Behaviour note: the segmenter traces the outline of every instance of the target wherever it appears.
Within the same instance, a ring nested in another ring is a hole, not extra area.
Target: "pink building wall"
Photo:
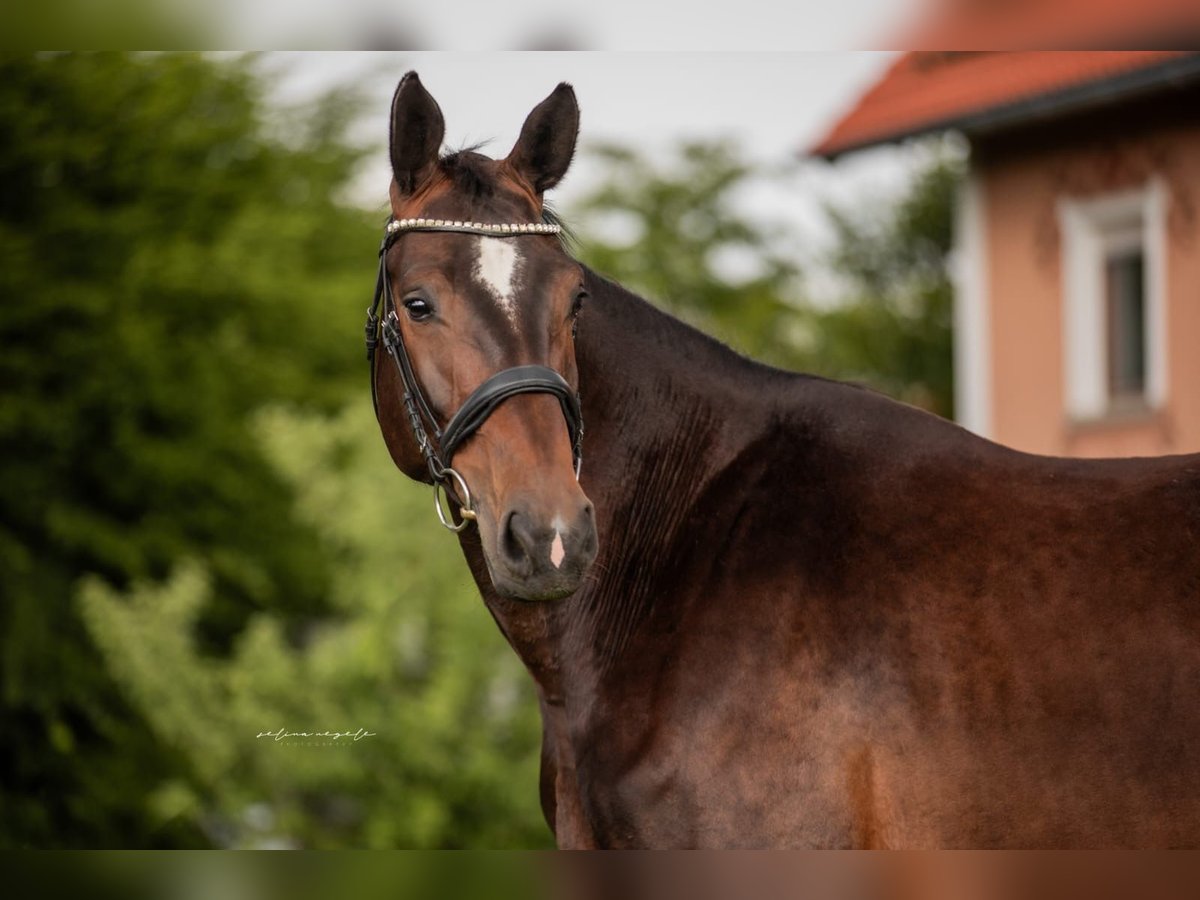
[[[989,367],[990,438],[1018,449],[1045,454],[1081,456],[1153,455],[1200,451],[1200,127],[1164,127],[1125,138],[1092,141],[1071,147],[1062,142],[984,155],[975,168],[983,191]],[[1166,300],[1167,397],[1162,408],[1133,411],[1085,422],[1072,422],[1067,413],[1064,370],[1063,238],[1057,209],[1062,198],[1081,200],[1142,186],[1156,178],[1166,189]]]

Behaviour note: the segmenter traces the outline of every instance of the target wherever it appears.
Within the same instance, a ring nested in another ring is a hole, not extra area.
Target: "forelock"
[[[485,199],[495,196],[499,191],[493,171],[494,161],[477,152],[477,147],[469,147],[442,155],[440,162],[441,171],[452,183],[455,189],[473,199]]]

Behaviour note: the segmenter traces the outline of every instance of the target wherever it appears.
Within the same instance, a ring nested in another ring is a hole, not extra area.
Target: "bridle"
[[[367,312],[365,330],[367,357],[371,367],[372,399],[377,419],[379,411],[375,374],[375,351],[380,338],[395,364],[404,389],[403,402],[413,436],[423,456],[434,485],[435,505],[440,523],[451,531],[460,532],[476,517],[469,488],[461,475],[449,465],[455,452],[505,400],[522,393],[548,393],[558,397],[570,435],[575,473],[578,480],[582,458],[583,423],[579,398],[559,372],[545,366],[527,365],[504,369],[483,381],[441,428],[415,374],[403,337],[388,275],[386,257],[392,245],[407,231],[449,232],[505,238],[561,233],[560,225],[548,223],[495,224],[418,218],[398,220],[390,217],[379,252],[379,266],[373,301]],[[458,503],[460,520],[457,524],[444,513],[441,498],[442,489]]]

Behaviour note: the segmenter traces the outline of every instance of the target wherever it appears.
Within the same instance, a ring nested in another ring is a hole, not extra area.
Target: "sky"
[[[277,100],[286,103],[302,102],[334,84],[357,83],[367,94],[367,109],[355,135],[377,147],[354,186],[355,199],[373,207],[384,203],[389,177],[386,141],[390,97],[401,75],[413,68],[442,108],[446,123],[446,147],[454,148],[487,140],[484,152],[497,157],[508,153],[528,112],[562,81],[573,83],[581,109],[580,151],[566,179],[552,194],[558,208],[569,215],[571,202],[596,183],[597,168],[587,155],[588,144],[613,140],[630,145],[661,165],[669,164],[671,147],[685,139],[729,137],[737,141],[747,156],[767,169],[788,167],[787,177],[752,184],[736,199],[742,212],[795,231],[798,257],[819,253],[830,237],[823,213],[823,203],[868,204],[898,194],[921,154],[912,148],[887,147],[853,154],[834,163],[804,158],[804,153],[896,58],[893,52],[518,52],[496,53],[403,51],[382,53],[329,52],[269,54],[264,64],[277,75]]]
[[[738,0],[737,5],[697,3],[691,0],[607,0],[602,4],[577,0],[507,0],[503,2],[416,3],[411,0],[343,0],[335,5],[309,0],[204,0],[174,0],[207,13],[224,34],[224,46],[256,47],[287,46],[353,47],[358,46],[428,47],[472,51],[555,46],[583,50],[796,50],[879,47],[902,43],[896,36],[922,16],[926,0],[839,0],[835,3],[782,3],[777,0]]]

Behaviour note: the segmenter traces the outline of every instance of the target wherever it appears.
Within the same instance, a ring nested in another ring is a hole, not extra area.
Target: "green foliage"
[[[846,208],[828,209],[837,240],[829,263],[844,285],[845,295],[837,306],[809,312],[800,348],[811,370],[869,384],[890,395],[950,418],[953,414],[952,353],[953,290],[946,262],[952,246],[954,197],[963,173],[963,160],[947,148],[938,147],[895,205],[884,209],[870,208],[853,212]]]
[[[247,62],[219,63],[188,55],[75,54],[0,58],[0,289],[0,457],[5,475],[0,492],[0,566],[3,582],[0,719],[6,777],[0,842],[41,846],[191,844],[203,839],[195,830],[161,829],[140,819],[129,799],[166,775],[186,776],[184,759],[156,745],[142,720],[119,694],[85,635],[71,598],[77,578],[91,572],[116,585],[164,576],[181,557],[200,559],[219,587],[198,623],[209,650],[221,650],[254,608],[305,617],[323,609],[328,572],[311,531],[292,520],[290,491],[253,439],[248,416],[265,401],[286,400],[331,408],[361,376],[361,359],[329,335],[332,321],[353,335],[360,297],[369,290],[370,250],[376,231],[365,214],[335,202],[359,154],[343,137],[347,112],[325,109],[307,133],[266,119],[261,86]]]
[[[796,274],[795,263],[769,250],[774,232],[736,213],[736,194],[755,173],[729,142],[690,142],[681,145],[668,167],[656,167],[630,148],[603,144],[590,150],[606,170],[599,186],[579,202],[569,215],[583,237],[580,256],[592,268],[661,305],[664,309],[755,357],[786,365],[793,358],[784,327],[795,315],[787,302]],[[721,274],[721,259],[736,255],[752,257],[754,271],[748,278],[732,281]],[[607,224],[622,229],[626,235],[605,239],[598,235]]]
[[[193,625],[214,585],[201,566],[183,565],[165,585],[140,584],[125,598],[95,580],[82,590],[86,619],[115,677],[145,713],[159,741],[191,760],[197,784],[165,780],[144,799],[147,815],[182,818],[204,826],[223,843],[241,847],[280,843],[320,848],[530,847],[547,844],[550,836],[538,807],[537,778],[540,726],[530,680],[488,616],[452,537],[433,525],[431,492],[394,474],[366,398],[331,418],[276,409],[259,416],[259,433],[272,458],[297,490],[297,513],[319,533],[324,553],[338,560],[328,594],[337,615],[312,626],[298,643],[289,642],[278,615],[255,615],[227,659],[206,658],[192,637]],[[282,728],[288,731],[374,731],[370,737],[309,742],[256,737]]]
[[[786,367],[866,383],[891,395],[947,416],[952,415],[951,287],[945,262],[951,246],[953,198],[963,165],[951,151],[939,149],[895,204],[827,209],[835,233],[835,248],[823,265],[836,276],[841,292],[835,303],[812,304],[803,294],[796,261],[781,256],[779,248],[790,245],[785,236],[746,217],[736,209],[737,194],[760,174],[727,142],[685,144],[667,167],[660,169],[626,147],[602,146],[593,151],[607,170],[600,186],[582,199],[573,214],[584,236],[581,256],[588,264],[751,356]],[[724,275],[717,261],[732,251],[751,261],[752,277],[737,281]],[[607,236],[614,224],[624,236]]]

